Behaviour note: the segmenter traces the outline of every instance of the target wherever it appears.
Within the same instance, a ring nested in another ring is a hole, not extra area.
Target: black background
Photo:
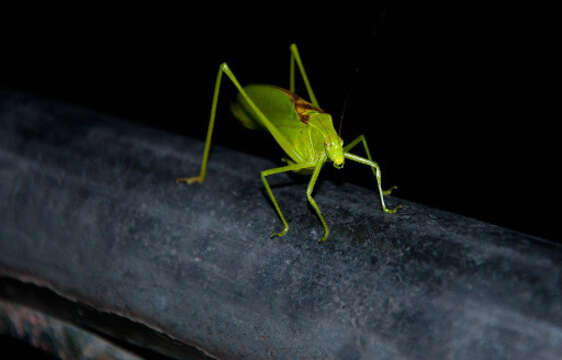
[[[84,8],[5,10],[0,86],[59,99],[165,130],[204,139],[218,63],[226,60],[242,84],[267,83],[288,87],[289,44],[296,41],[320,105],[339,121],[344,99],[348,98],[342,138],[349,141],[360,134],[366,134],[374,159],[382,166],[384,186],[399,185],[397,196],[560,242],[556,205],[559,201],[557,105],[559,83],[554,78],[558,40],[550,14],[554,10],[526,7],[400,6],[382,3],[365,8],[342,2],[331,8],[306,8],[297,3],[263,3],[257,7],[226,6],[212,3],[184,5],[176,7]],[[282,156],[271,137],[243,129],[228,112],[228,107],[220,106],[214,143],[277,160]],[[348,163],[343,172],[325,171],[324,175],[342,177],[345,181],[373,187],[370,170]],[[236,93],[226,80],[221,95],[223,105]]]

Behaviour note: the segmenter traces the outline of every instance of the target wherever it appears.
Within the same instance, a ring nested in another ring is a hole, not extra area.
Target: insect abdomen
[[[283,90],[277,87],[268,85],[247,85],[244,90],[254,103],[271,123],[277,127],[290,125],[295,121],[299,122],[294,103],[291,97]],[[244,126],[253,129],[264,128],[259,119],[240,93],[237,95],[236,102],[231,107],[234,116],[239,119]]]
[[[235,102],[231,102],[230,107],[231,111],[236,118],[241,122],[244,127],[251,129],[256,129],[263,128],[260,123],[256,121],[254,117],[251,117],[249,113],[243,109],[239,101]]]

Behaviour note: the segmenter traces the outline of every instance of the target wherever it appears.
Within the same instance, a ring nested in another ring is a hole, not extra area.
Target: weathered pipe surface
[[[270,161],[214,147],[205,184],[189,186],[175,183],[176,177],[198,173],[203,146],[200,141],[137,126],[86,110],[7,91],[0,95],[0,266],[2,274],[51,289],[61,297],[99,312],[126,319],[173,342],[193,346],[220,359],[561,359],[562,355],[562,252],[560,246],[526,235],[389,196],[388,206],[405,205],[396,216],[382,213],[376,190],[324,180],[314,195],[332,231],[327,243],[316,243],[323,229],[306,202],[305,184],[287,176],[271,177],[278,185],[273,190],[292,228],[284,238],[268,238],[282,226],[266,196],[258,172],[276,165]],[[148,340],[139,345],[166,353],[166,346],[155,346]],[[113,334],[110,321],[96,327],[99,331]],[[124,333],[121,340],[136,342]]]

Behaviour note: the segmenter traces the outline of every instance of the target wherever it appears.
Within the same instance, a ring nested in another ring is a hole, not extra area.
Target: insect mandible
[[[289,90],[270,85],[250,85],[242,87],[226,63],[220,65],[216,79],[207,134],[199,176],[176,179],[178,183],[183,182],[190,184],[203,182],[205,178],[222,76],[224,74],[230,79],[238,91],[237,100],[230,106],[234,115],[246,128],[267,130],[290,158],[284,160],[287,165],[262,171],[261,178],[268,194],[284,226],[281,232],[272,234],[271,237],[285,235],[289,228],[266,178],[271,175],[292,171],[312,173],[306,192],[307,199],[316,212],[325,230],[323,237],[318,241],[325,241],[329,234],[329,229],[312,194],[321,169],[326,161],[331,161],[336,169],[343,168],[345,159],[357,162],[370,167],[376,179],[382,208],[386,213],[395,213],[400,206],[389,210],[385,204],[383,195],[389,195],[395,187],[383,191],[381,185],[381,171],[379,165],[372,160],[365,137],[361,135],[345,146],[342,140],[334,128],[331,115],[321,109],[312,90],[296,45],[292,44],[290,48],[290,85]],[[295,62],[297,65],[309,96],[310,102],[304,100],[295,94]],[[364,158],[348,152],[361,142],[368,158]]]

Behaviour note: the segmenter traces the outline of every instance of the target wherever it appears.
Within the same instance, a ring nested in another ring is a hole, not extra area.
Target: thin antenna
[[[356,82],[356,77],[359,72],[359,66],[354,63],[353,68],[353,72],[351,75],[351,80],[348,80],[348,83],[346,87],[346,96],[345,96],[340,117],[338,129],[338,136],[341,138],[342,127],[344,118],[348,107],[351,102],[353,86]]]
[[[345,96],[342,106],[342,110],[340,114],[340,117],[338,129],[338,135],[341,137],[342,128],[343,122],[346,112],[352,101],[352,97],[353,91],[359,81],[360,61],[365,55],[356,50],[352,65],[352,72],[348,80],[346,85]],[[387,9],[383,7],[382,11],[380,11],[378,20],[374,23],[368,34],[368,38],[366,40],[368,43],[368,47],[372,46],[373,39],[377,36],[377,31],[383,24],[387,14]]]

